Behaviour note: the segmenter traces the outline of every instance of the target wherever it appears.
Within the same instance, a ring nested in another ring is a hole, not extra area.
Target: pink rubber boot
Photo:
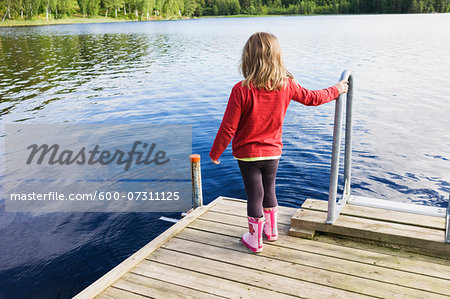
[[[264,210],[265,223],[264,226],[264,233],[269,241],[275,241],[278,239],[277,218],[278,211],[278,207],[274,207],[269,211]]]
[[[254,252],[261,252],[263,249],[262,234],[264,223],[264,219],[262,218],[258,218],[248,217],[249,232],[244,233],[243,238],[242,236],[242,241],[248,248]]]

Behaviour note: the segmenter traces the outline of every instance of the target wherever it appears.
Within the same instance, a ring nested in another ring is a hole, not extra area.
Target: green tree
[[[27,19],[31,19],[36,15],[38,14],[39,9],[41,5],[41,1],[39,0],[24,0],[23,3],[24,12],[25,16]]]
[[[88,3],[87,9],[87,13],[89,16],[93,16],[97,15],[99,10],[100,4],[100,0],[89,0]]]
[[[90,0],[77,0],[78,5],[80,10],[80,12],[83,16],[87,16],[87,12],[88,2]]]
[[[70,9],[73,4],[72,2],[74,2],[71,0],[58,0],[57,3],[57,9],[59,12],[58,14],[59,18],[60,18],[70,13]]]
[[[195,0],[184,0],[184,8],[183,15],[190,17],[191,17],[196,14],[195,13],[198,8],[198,2]],[[239,1],[237,0],[236,0],[237,2]]]
[[[229,13],[233,15],[239,14],[241,9],[240,6],[240,4],[238,0],[228,0]]]
[[[152,15],[170,18],[187,17],[206,15],[230,15],[242,13],[249,14],[312,14],[316,13],[325,14],[346,14],[351,13],[355,14],[366,13],[424,13],[437,12],[442,13],[450,11],[450,0],[0,0],[0,16],[3,21],[7,19],[24,18],[30,19],[41,13],[48,19],[58,18],[75,13],[79,13],[86,17],[96,15],[100,12],[108,16],[112,15],[117,18],[122,9],[125,17],[142,20],[147,19]]]
[[[166,1],[163,0],[155,0],[155,16],[159,16],[162,15],[162,10],[164,6],[164,2]]]
[[[139,9],[141,13],[141,19],[144,19],[144,16],[148,21],[152,13],[155,6],[155,0],[140,0],[139,5]]]
[[[51,13],[52,11],[56,11],[57,7],[57,0],[44,0],[44,2],[42,3],[44,10],[46,14],[46,19],[48,22],[51,17]]]

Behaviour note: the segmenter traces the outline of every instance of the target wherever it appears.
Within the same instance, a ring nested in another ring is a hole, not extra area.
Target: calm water
[[[268,31],[277,35],[282,45],[287,67],[304,87],[311,89],[325,88],[335,83],[344,68],[353,69],[356,83],[354,115],[353,194],[445,207],[450,188],[450,119],[449,115],[450,57],[450,15],[335,16],[247,18],[217,19],[137,23],[90,24],[0,29],[0,122],[49,123],[62,122],[85,123],[188,123],[193,125],[193,152],[203,155],[202,169],[205,203],[221,195],[246,198],[238,167],[229,148],[222,157],[220,167],[209,163],[208,153],[220,123],[232,86],[242,79],[237,69],[241,50],[247,38],[256,31]],[[51,214],[19,214],[1,212],[0,220],[0,298],[66,298],[75,294],[169,227],[169,223],[158,221],[160,215],[140,213],[126,214],[67,213]],[[277,193],[280,204],[297,208],[308,197],[327,199],[334,104],[311,108],[293,102],[287,113],[284,129],[284,149],[277,180]],[[1,137],[3,152],[4,132]],[[0,209],[5,209],[2,199]]]

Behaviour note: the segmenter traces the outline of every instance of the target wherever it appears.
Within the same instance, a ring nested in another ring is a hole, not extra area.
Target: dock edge
[[[122,262],[91,284],[86,288],[72,298],[77,299],[93,298],[98,295],[147,257],[149,255],[159,248],[195,220],[223,199],[223,196],[220,196],[207,205],[199,207],[188,214],[161,234],[147,244]]]

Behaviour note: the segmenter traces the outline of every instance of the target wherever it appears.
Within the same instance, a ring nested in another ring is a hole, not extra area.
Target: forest
[[[450,12],[450,0],[0,0],[0,16],[2,20],[27,19],[41,18],[45,20],[58,19],[75,16],[87,18],[97,16],[122,19],[137,20],[172,19],[207,16],[244,15],[290,15],[333,14],[368,14],[401,13],[443,13]]]

